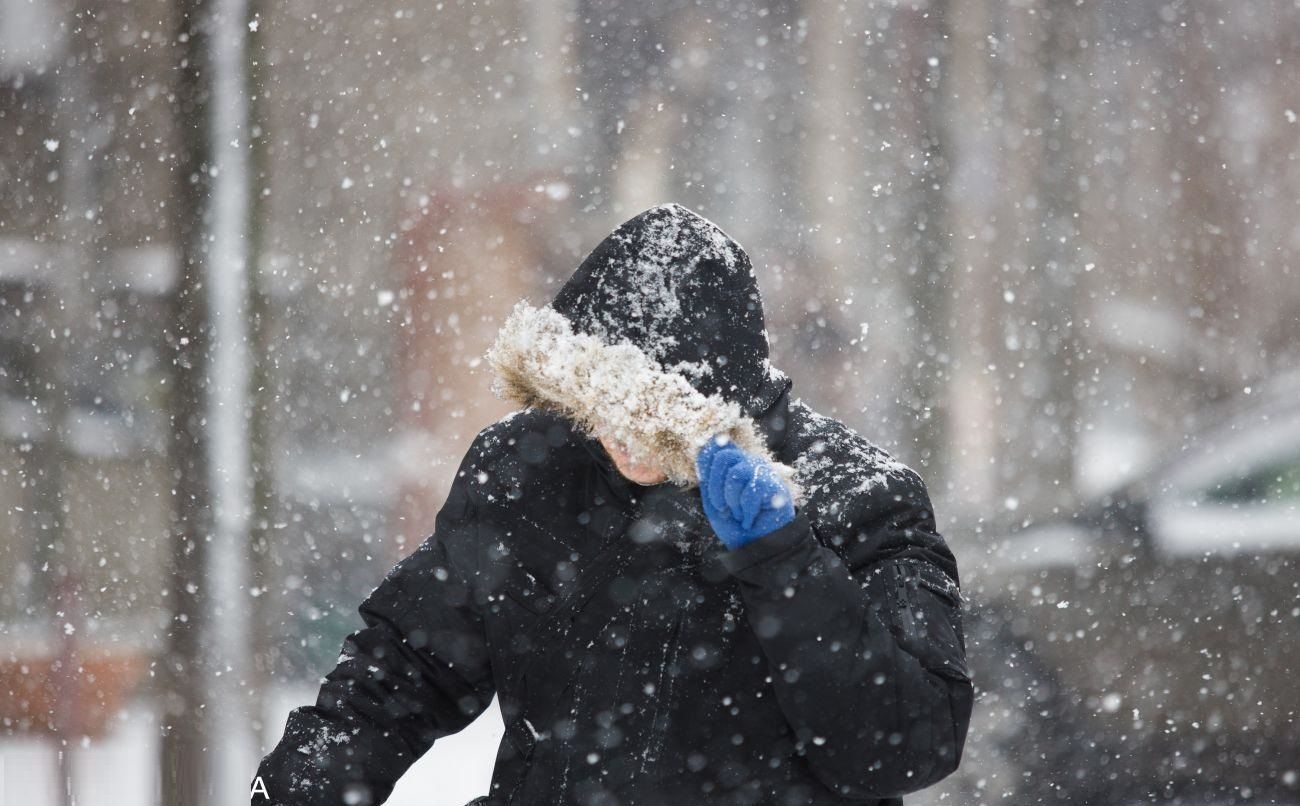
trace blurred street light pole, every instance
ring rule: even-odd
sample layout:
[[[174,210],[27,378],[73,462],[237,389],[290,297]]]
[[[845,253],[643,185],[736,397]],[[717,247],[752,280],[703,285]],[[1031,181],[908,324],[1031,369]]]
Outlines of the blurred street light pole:
[[[271,440],[271,408],[276,398],[269,290],[261,276],[270,212],[270,156],[267,105],[269,96],[262,0],[245,0],[246,37],[244,78],[247,115],[248,168],[245,252],[247,280],[247,315],[250,370],[248,412],[249,471],[251,478],[250,520],[247,525],[249,593],[251,597],[249,617],[249,678],[251,719],[262,753],[267,750],[266,744],[274,740],[263,721],[266,690],[274,677],[275,656],[270,624],[271,537],[275,502],[275,456]]]
[[[250,641],[249,553],[250,455],[248,411],[252,376],[248,291],[247,210],[249,202],[248,116],[247,87],[244,79],[247,26],[244,0],[212,0],[212,47],[208,64],[212,74],[211,149],[215,175],[212,186],[210,261],[207,270],[211,332],[212,385],[207,403],[211,451],[210,472],[214,518],[208,607],[210,639],[204,642],[211,654],[211,696],[215,707],[209,756],[213,776],[212,803],[242,802],[257,761],[254,749]]]

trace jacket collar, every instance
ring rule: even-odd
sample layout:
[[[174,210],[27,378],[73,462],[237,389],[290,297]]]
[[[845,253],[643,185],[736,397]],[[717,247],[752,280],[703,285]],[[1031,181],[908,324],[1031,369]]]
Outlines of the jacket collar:
[[[793,380],[786,376],[780,383],[780,389],[774,401],[763,414],[755,420],[764,437],[767,447],[773,456],[779,457],[782,449],[787,442],[789,422],[789,401]]]

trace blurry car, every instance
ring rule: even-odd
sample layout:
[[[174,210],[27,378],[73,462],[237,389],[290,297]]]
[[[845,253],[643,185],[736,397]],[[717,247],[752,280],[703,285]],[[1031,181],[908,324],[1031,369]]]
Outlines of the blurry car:
[[[1300,802],[1300,387],[1281,389],[1188,438],[1119,489],[1088,502],[1071,516],[962,540],[978,555],[960,557],[972,603],[968,642],[980,697],[962,773],[949,785],[956,802],[1125,804],[1156,801],[1195,804]]]

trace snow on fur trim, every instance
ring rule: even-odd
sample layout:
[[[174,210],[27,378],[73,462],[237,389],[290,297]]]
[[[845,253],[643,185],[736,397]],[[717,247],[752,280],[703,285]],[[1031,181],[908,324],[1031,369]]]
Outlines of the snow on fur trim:
[[[495,373],[491,389],[497,397],[523,406],[550,409],[568,417],[593,438],[604,437],[624,443],[633,459],[648,459],[658,465],[673,483],[690,488],[699,484],[696,460],[699,449],[715,434],[732,440],[740,449],[769,461],[799,506],[805,501],[792,467],[773,458],[756,423],[743,413],[739,405],[716,394],[707,396],[695,389],[683,375],[665,370],[631,341],[611,345],[588,333],[575,333],[568,319],[550,306],[536,307],[521,299],[507,317],[485,357]]]

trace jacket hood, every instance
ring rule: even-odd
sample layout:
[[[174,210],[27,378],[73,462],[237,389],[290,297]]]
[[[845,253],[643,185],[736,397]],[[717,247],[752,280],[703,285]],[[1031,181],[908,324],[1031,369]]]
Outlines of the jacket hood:
[[[695,461],[699,448],[713,435],[725,435],[741,448],[771,461],[799,501],[803,500],[792,469],[774,459],[756,422],[791,385],[791,379],[771,364],[761,296],[750,259],[738,243],[710,221],[679,204],[653,207],[622,224],[590,253],[547,305],[536,306],[522,299],[506,319],[486,357],[494,371],[493,392],[520,405],[552,409],[570,418],[592,437],[608,436],[625,444],[633,456],[654,460],[676,485],[698,484]]]

